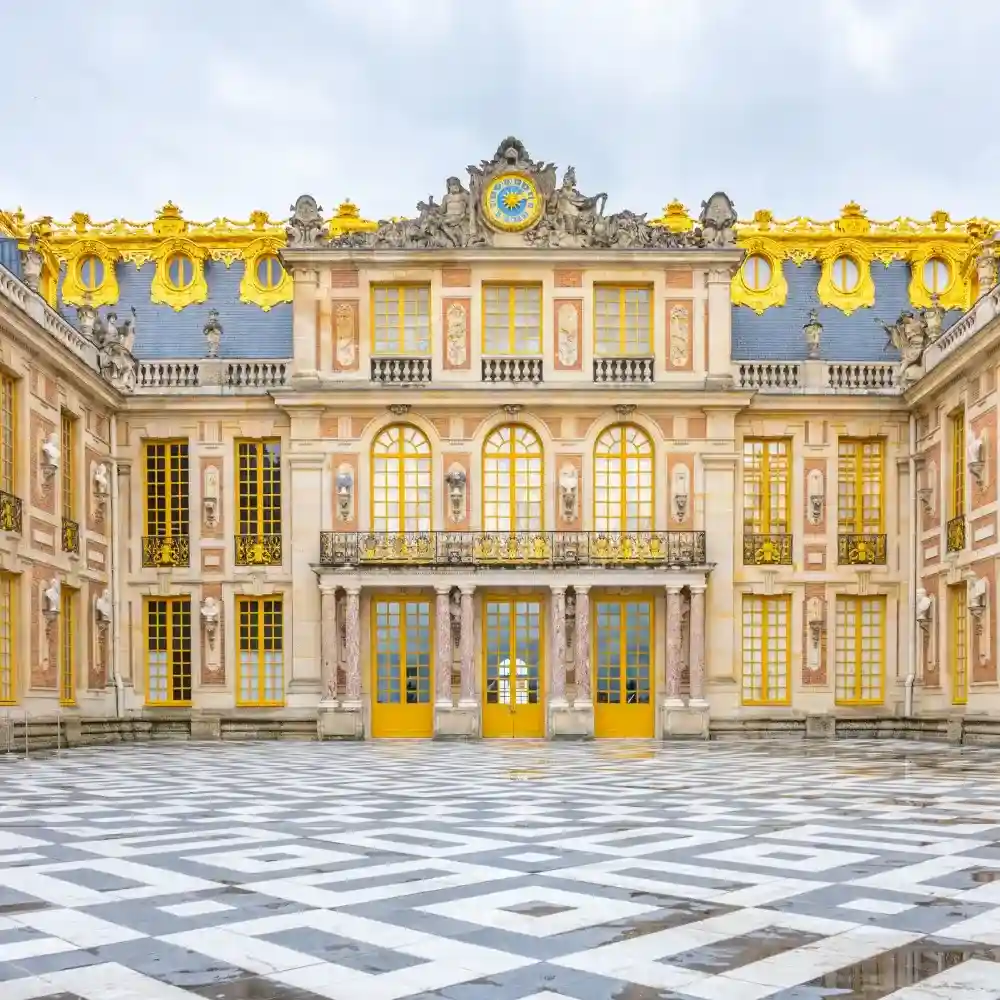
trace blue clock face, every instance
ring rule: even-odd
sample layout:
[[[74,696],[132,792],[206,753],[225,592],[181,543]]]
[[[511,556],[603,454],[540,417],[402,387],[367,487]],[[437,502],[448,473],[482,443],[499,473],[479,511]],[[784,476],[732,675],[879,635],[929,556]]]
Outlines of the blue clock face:
[[[507,231],[517,231],[527,228],[537,221],[541,213],[542,203],[537,187],[528,176],[518,173],[507,173],[494,178],[485,189],[483,201],[485,214],[489,222],[496,228]]]

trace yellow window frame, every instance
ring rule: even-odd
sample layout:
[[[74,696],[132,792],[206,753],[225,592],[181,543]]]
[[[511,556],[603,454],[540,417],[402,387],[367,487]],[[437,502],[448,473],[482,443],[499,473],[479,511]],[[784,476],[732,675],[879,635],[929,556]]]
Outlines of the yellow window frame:
[[[16,705],[18,692],[17,659],[17,577],[8,573],[0,573],[0,705]]]
[[[790,438],[744,438],[743,447],[743,529],[746,534],[764,535],[789,533],[792,451]],[[753,483],[760,484],[756,493],[747,488]]]
[[[74,417],[65,411],[61,412],[61,427],[62,497],[62,516],[70,520],[76,521],[75,461],[76,421]]]
[[[76,592],[64,586],[60,592],[59,641],[59,704],[65,706],[76,705],[77,671],[77,659],[76,655],[77,635],[75,615],[76,603]]]
[[[545,466],[544,445],[534,429],[524,424],[504,424],[490,432],[483,444],[481,473],[482,531],[508,533],[545,531]],[[507,462],[507,489],[504,497],[498,481],[502,473],[502,466],[491,464]],[[522,497],[518,496],[519,479],[522,475],[526,484]],[[505,503],[508,528],[501,527]],[[537,476],[531,472],[531,463],[537,460]],[[495,515],[488,514],[489,505],[495,506]],[[537,511],[537,520],[532,517],[532,511]],[[506,444],[501,443],[505,433],[507,437]]]
[[[537,357],[542,353],[544,344],[543,300],[543,292],[541,283],[523,282],[510,283],[500,282],[483,282],[481,294],[481,337],[482,353],[487,356],[510,356]],[[527,346],[518,343],[519,335],[517,322],[518,312],[518,293],[536,292],[538,302],[537,325],[531,344]],[[503,291],[507,292],[507,340],[506,347],[501,349],[489,343],[490,295]]]
[[[432,352],[433,326],[431,322],[431,285],[425,282],[373,283],[370,289],[370,308],[371,352],[373,356],[430,356]],[[426,313],[414,312],[416,316],[426,315],[427,321],[426,331],[427,347],[419,350],[416,341],[417,327],[411,329],[412,343],[408,343],[406,321],[409,315],[407,308],[408,304],[420,305],[420,293],[424,294]],[[378,318],[385,316],[387,328],[392,314],[386,302],[383,309],[380,296],[391,292],[397,293],[395,325],[397,335],[394,343],[380,346],[378,336]]]
[[[841,705],[883,705],[885,696],[886,628],[887,601],[884,595],[866,596],[838,595],[836,599],[835,658],[835,703]],[[875,649],[877,668],[877,696],[865,693],[865,679],[866,653],[872,653],[871,647],[866,649],[866,639],[877,643]],[[873,613],[874,634],[865,635],[865,609]],[[842,671],[841,666],[850,667],[850,672]],[[841,684],[842,677],[847,679]]]
[[[279,707],[284,705],[285,671],[285,653],[284,602],[282,596],[253,597],[243,596],[237,598],[236,635],[237,663],[236,704],[240,707]],[[279,653],[280,677],[278,697],[267,697],[268,685],[268,653]],[[251,666],[247,661],[254,661],[252,668],[255,673],[257,698],[247,697],[244,692],[244,681]]]
[[[595,442],[593,457],[594,473],[593,506],[593,524],[595,532],[614,532],[653,531],[655,516],[656,477],[655,450],[652,439],[646,431],[636,424],[620,423],[605,428]],[[645,480],[648,472],[648,489],[629,490],[629,460],[635,462],[635,473]],[[605,490],[601,483],[615,468],[609,464],[617,463],[618,497],[614,500],[612,490]],[[644,527],[629,527],[632,516],[629,503],[630,496],[634,500],[632,507],[638,511],[637,523],[643,523]],[[617,448],[602,447],[602,443],[612,434],[617,435]],[[607,497],[603,504],[605,511],[601,512],[601,495]],[[602,471],[598,462],[609,463]],[[629,450],[634,442],[636,450]]]
[[[968,700],[969,680],[969,624],[967,583],[948,586],[948,595],[950,607],[949,634],[949,661],[952,690],[952,704],[957,705],[966,705]]]
[[[405,708],[412,705],[428,707],[435,702],[436,638],[435,609],[431,598],[404,592],[397,593],[380,593],[372,598],[370,611],[371,649],[372,666],[371,695],[373,706],[377,705],[379,711],[395,708]],[[426,609],[428,672],[426,699],[422,701],[407,702],[405,685],[410,656],[409,650],[411,629],[408,612],[411,607]],[[399,665],[396,674],[400,683],[398,701],[382,701],[381,666],[387,653],[390,664],[386,669],[391,673],[391,661],[394,654]],[[379,627],[383,609],[391,605],[399,605],[399,619],[397,627],[393,629],[390,624],[383,630]],[[387,646],[380,640],[380,631],[386,631],[395,644]],[[390,695],[392,691],[392,678],[388,683]]]
[[[16,379],[7,373],[0,373],[0,489],[14,496],[15,492],[17,465],[17,390]]]
[[[192,661],[193,639],[191,624],[191,597],[145,597],[143,606],[144,649],[146,680],[146,705],[160,707],[191,706],[193,682]],[[164,682],[167,694],[161,698],[153,698],[152,653],[164,652]],[[155,639],[160,647],[157,651],[149,648]],[[154,628],[151,619],[155,612],[157,620]]]
[[[956,412],[950,417],[951,429],[951,483],[952,487],[950,501],[952,518],[964,515],[966,510],[966,454],[965,413],[964,409]]]
[[[741,671],[741,704],[748,706],[774,706],[791,704],[792,692],[791,645],[791,595],[771,595],[743,594],[741,625],[742,664]],[[755,605],[760,607],[760,697],[747,697],[747,666],[752,665],[752,659],[748,661],[747,611],[749,606],[752,614]],[[771,608],[778,612],[776,619],[780,622],[782,615],[784,623],[784,650],[783,657],[769,630],[772,615]],[[784,676],[784,696],[768,697],[768,692],[780,686],[772,683],[772,673]],[[750,689],[753,689],[755,679],[751,673]],[[749,652],[753,652],[752,635]]]
[[[373,439],[369,455],[370,482],[369,486],[371,531],[395,534],[411,531],[428,532],[432,530],[434,503],[433,468],[433,448],[427,435],[413,424],[400,423],[387,426]],[[411,473],[427,483],[426,501],[420,498],[420,484],[408,486],[406,480]],[[377,459],[387,463],[386,483],[379,483],[376,468]],[[397,510],[394,527],[390,527],[389,507],[394,503]],[[384,504],[386,512],[383,516],[377,513],[379,501]],[[390,488],[393,469],[395,473],[395,488]],[[392,445],[392,450],[380,450],[384,443]]]
[[[239,535],[244,536],[282,535],[282,508],[281,443],[279,438],[259,439],[237,439],[234,443],[237,474],[236,481],[236,507],[238,514]],[[269,453],[272,458],[271,463],[266,463],[265,458]],[[270,491],[265,491],[265,485],[270,485]]]
[[[189,496],[189,448],[187,439],[168,439],[145,442],[143,459],[146,535],[152,537],[188,536],[190,527]],[[152,469],[158,473],[162,471],[162,496],[154,490],[160,483],[156,477],[151,479],[151,461],[162,457],[162,469]]]
[[[653,352],[652,344],[654,319],[653,304],[653,285],[641,283],[631,284],[597,284],[594,288],[594,303],[593,324],[594,336],[593,347],[596,356],[617,357],[649,357]],[[630,292],[644,292],[646,296],[647,319],[645,325],[636,324],[636,330],[644,335],[644,340],[633,345],[629,345],[629,332],[628,296]],[[608,348],[601,337],[602,317],[605,313],[605,305],[610,303],[613,299],[612,293],[617,293],[618,299],[617,305],[618,311],[617,323],[618,329],[617,345]],[[608,302],[601,301],[604,294],[609,296]]]
[[[593,603],[593,622],[591,640],[591,659],[594,674],[592,689],[595,703],[614,707],[630,705],[652,706],[655,702],[656,630],[654,601],[651,597],[635,595],[623,596],[608,596],[600,595]],[[601,611],[608,608],[615,608],[617,616],[613,627],[617,630],[619,671],[617,679],[621,702],[600,701],[601,689]],[[628,701],[627,682],[628,668],[636,665],[635,649],[629,645],[629,638],[636,638],[635,632],[629,630],[628,610],[630,606],[641,606],[646,610],[645,621],[645,639],[648,658],[645,694],[648,700],[641,702]]]
[[[840,534],[882,534],[884,530],[884,497],[885,493],[884,470],[884,438],[841,438],[838,443],[838,529]],[[871,492],[866,493],[866,488],[874,485],[877,502],[874,518],[870,514],[872,505],[864,502],[871,497]]]

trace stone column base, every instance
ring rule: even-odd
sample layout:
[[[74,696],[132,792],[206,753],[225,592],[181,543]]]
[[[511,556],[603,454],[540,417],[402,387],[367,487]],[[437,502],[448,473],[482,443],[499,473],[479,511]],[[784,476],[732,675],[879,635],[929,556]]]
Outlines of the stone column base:
[[[221,719],[217,716],[192,716],[190,720],[190,740],[195,741],[217,741],[221,739]]]
[[[579,739],[592,739],[594,735],[594,721],[593,706],[591,702],[574,701],[571,705],[564,700],[552,700],[548,707],[548,734],[550,739],[558,740]]]
[[[671,704],[662,704],[661,708],[662,730],[663,739],[709,739],[709,713],[708,708],[694,705],[678,706]]]
[[[434,709],[434,740],[472,740],[480,738],[480,716],[478,703],[473,701],[460,701],[458,705],[447,703],[436,703]]]
[[[317,735],[319,740],[335,739],[344,740],[364,740],[364,730],[363,708],[361,702],[321,702],[318,708],[317,721]]]

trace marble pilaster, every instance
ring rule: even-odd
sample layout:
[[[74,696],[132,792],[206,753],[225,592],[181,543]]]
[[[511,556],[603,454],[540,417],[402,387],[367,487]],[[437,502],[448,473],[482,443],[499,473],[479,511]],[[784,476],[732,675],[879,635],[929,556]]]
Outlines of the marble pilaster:
[[[344,707],[358,707],[361,703],[361,646],[360,623],[360,587],[347,587],[346,592],[346,612],[345,616],[346,632],[346,685]]]
[[[451,625],[450,596],[451,586],[446,584],[435,585],[436,597],[436,607],[435,611],[436,629],[435,701],[438,706],[450,708],[452,704],[452,652],[453,646]]]
[[[675,586],[667,586],[666,591],[667,608],[666,625],[666,695],[665,704],[671,706],[682,706],[683,702],[680,695],[682,662],[681,621],[681,589]]]
[[[461,671],[460,700],[459,704],[464,707],[476,706],[475,643],[474,584],[462,584],[461,589],[461,626],[460,649]]]
[[[565,587],[552,586],[550,601],[550,634],[551,644],[550,655],[551,659],[549,695],[550,702],[555,705],[565,705],[566,701],[565,623]]]
[[[321,704],[330,705],[337,701],[337,648],[336,589],[332,587],[321,587]]]
[[[576,600],[575,637],[575,668],[576,700],[589,703],[591,699],[591,667],[590,630],[589,585],[574,585]]]
[[[691,586],[691,604],[689,628],[690,662],[690,691],[689,704],[693,707],[707,707],[704,690],[705,684],[705,587]]]

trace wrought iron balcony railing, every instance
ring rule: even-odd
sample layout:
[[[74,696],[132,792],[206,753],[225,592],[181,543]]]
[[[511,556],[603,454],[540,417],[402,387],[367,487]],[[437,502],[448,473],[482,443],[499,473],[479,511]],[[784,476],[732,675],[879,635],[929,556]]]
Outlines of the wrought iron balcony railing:
[[[885,565],[887,561],[887,536],[883,534],[842,534],[838,535],[838,565]]]
[[[0,531],[11,532],[19,534],[22,532],[22,501],[17,497],[4,491],[0,491]]]
[[[282,560],[282,536],[278,534],[266,535],[235,535],[235,560],[237,566],[261,566],[280,565]]]
[[[789,534],[743,534],[743,561],[745,565],[790,565],[792,561],[792,542],[793,536]]]
[[[80,551],[80,546],[79,527],[78,523],[69,518],[63,517],[61,534],[62,540],[62,551],[79,555]]]
[[[170,536],[144,536],[142,540],[142,567],[147,568],[158,568],[187,567],[190,563],[190,540],[188,535],[174,535]]]
[[[567,567],[583,565],[596,566],[683,566],[704,565],[706,561],[705,531],[685,531],[609,533],[593,532],[533,532],[511,533],[444,532],[367,533],[321,532],[320,545],[320,564],[326,566],[432,566]]]
[[[948,521],[946,527],[946,552],[957,552],[963,550],[966,546],[966,523],[964,515],[959,514]]]

